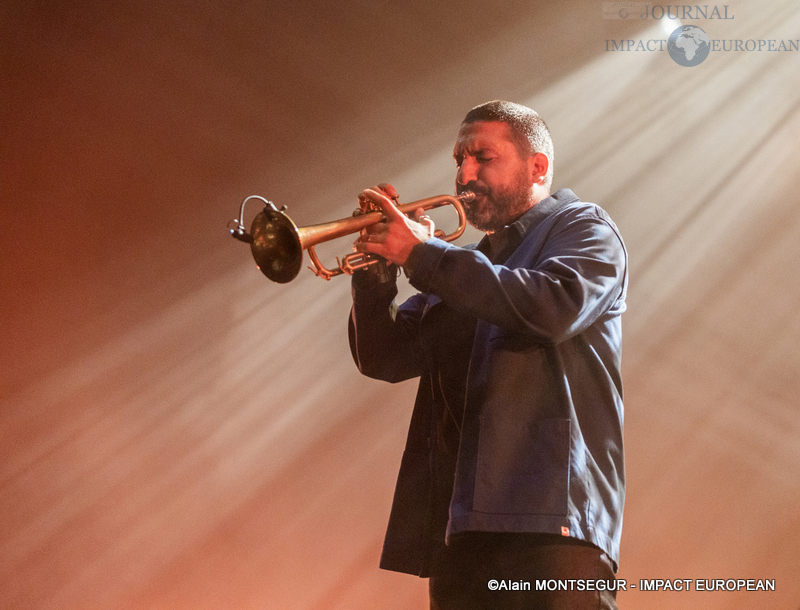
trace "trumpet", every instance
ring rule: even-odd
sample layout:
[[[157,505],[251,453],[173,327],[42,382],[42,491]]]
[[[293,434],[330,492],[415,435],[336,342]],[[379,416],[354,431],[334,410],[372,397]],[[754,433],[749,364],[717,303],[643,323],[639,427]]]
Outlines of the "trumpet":
[[[287,283],[297,276],[302,265],[303,251],[308,250],[313,267],[309,267],[317,276],[327,280],[342,274],[351,274],[357,270],[384,263],[385,259],[379,256],[356,252],[344,256],[341,260],[337,257],[337,268],[327,269],[320,261],[315,251],[315,245],[350,234],[359,232],[367,227],[386,220],[385,214],[377,210],[363,212],[358,210],[350,217],[326,223],[298,228],[286,213],[286,205],[279,209],[271,202],[257,195],[251,195],[241,203],[239,219],[232,220],[228,226],[230,234],[239,241],[250,244],[252,255],[258,267],[270,280],[280,283]],[[398,210],[407,215],[418,210],[429,210],[451,204],[457,212],[459,224],[455,231],[449,234],[437,230],[434,236],[449,242],[461,237],[466,227],[466,219],[463,204],[471,202],[476,196],[469,190],[456,196],[440,195],[397,206]],[[244,212],[247,202],[254,199],[262,201],[266,207],[254,217],[249,234],[244,228]]]

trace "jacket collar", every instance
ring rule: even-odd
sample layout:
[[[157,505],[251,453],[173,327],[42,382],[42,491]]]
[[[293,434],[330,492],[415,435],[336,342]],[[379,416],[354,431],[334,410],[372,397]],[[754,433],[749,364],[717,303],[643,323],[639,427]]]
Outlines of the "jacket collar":
[[[497,263],[504,262],[507,258],[521,243],[525,235],[550,215],[569,204],[579,201],[578,197],[569,189],[564,188],[557,191],[533,206],[513,223],[504,227],[505,238],[499,253],[491,255],[492,262]],[[488,255],[491,249],[488,236],[484,236],[477,246],[478,250]]]
[[[569,189],[564,188],[557,191],[545,199],[536,204],[508,227],[518,232],[520,238],[537,225],[548,216],[569,204],[579,201],[579,198]]]

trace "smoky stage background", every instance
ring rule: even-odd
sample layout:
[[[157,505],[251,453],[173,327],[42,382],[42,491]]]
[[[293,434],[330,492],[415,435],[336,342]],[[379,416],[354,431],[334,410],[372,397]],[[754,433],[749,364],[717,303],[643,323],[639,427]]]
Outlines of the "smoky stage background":
[[[415,387],[414,382],[392,386],[361,378],[351,361],[346,339],[349,281],[321,281],[305,271],[290,285],[273,285],[257,271],[245,246],[229,238],[224,227],[246,195],[259,194],[287,207],[300,226],[348,216],[361,188],[386,180],[396,185],[404,201],[453,191],[452,143],[459,121],[472,106],[496,97],[527,103],[544,115],[555,137],[555,187],[569,186],[585,199],[601,203],[620,225],[631,255],[631,281],[624,361],[628,490],[620,578],[776,579],[775,593],[621,593],[621,608],[798,608],[796,553],[800,539],[800,284],[796,261],[800,260],[800,52],[716,52],[695,68],[680,67],[664,52],[606,52],[606,40],[667,38],[660,21],[602,19],[602,2],[259,2],[144,0],[51,2],[11,0],[0,5],[2,357],[0,420],[0,607],[12,609],[245,608],[426,608],[426,581],[376,568]],[[695,22],[714,39],[800,39],[800,9],[794,1],[730,3],[732,20]],[[331,259],[350,248],[347,238],[324,251]]]

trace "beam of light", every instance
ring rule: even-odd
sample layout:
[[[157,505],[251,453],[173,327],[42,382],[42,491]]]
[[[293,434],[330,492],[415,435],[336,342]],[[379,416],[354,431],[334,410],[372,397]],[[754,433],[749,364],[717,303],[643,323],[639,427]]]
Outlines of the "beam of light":
[[[669,36],[674,30],[682,25],[681,21],[676,18],[670,18],[665,16],[660,22],[661,30],[662,35]]]

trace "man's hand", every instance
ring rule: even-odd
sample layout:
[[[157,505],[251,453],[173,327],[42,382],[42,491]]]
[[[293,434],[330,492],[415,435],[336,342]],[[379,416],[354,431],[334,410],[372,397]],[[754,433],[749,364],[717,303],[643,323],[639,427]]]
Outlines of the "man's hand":
[[[379,208],[386,217],[386,221],[370,225],[354,243],[356,250],[381,256],[391,262],[403,266],[406,262],[413,247],[433,236],[434,228],[432,221],[420,210],[415,215],[416,221],[410,219],[400,212],[391,200],[397,198],[397,191],[390,184],[380,184],[379,186],[364,190],[358,197],[363,210],[371,204]]]

